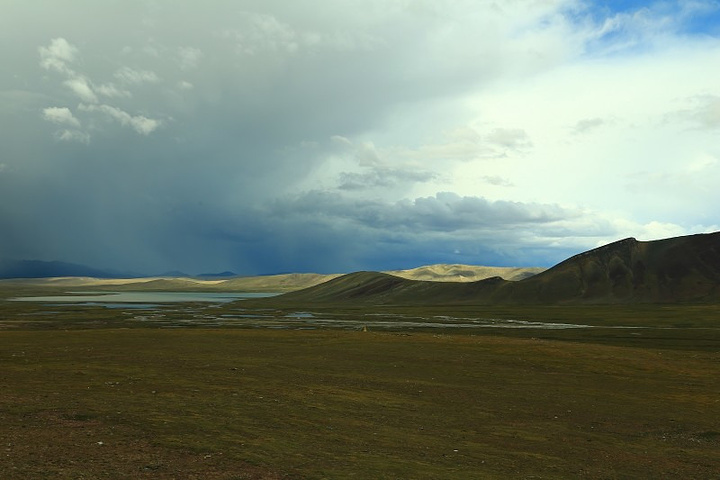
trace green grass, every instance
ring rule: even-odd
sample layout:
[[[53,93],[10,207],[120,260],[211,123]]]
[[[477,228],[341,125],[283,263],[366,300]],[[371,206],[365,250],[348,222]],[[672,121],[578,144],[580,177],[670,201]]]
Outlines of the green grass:
[[[720,352],[702,339],[704,330],[687,329],[680,349],[671,348],[673,340],[601,337],[561,338],[578,332],[485,332],[463,334],[388,332],[125,328],[119,311],[75,309],[76,323],[45,324],[28,329],[17,323],[0,333],[0,477],[7,478],[283,478],[451,479],[486,478],[716,478],[720,463]],[[707,328],[706,310],[680,318],[661,309],[654,313],[659,322],[689,322]],[[570,316],[571,311],[551,308],[534,313],[547,319]],[[604,312],[576,309],[574,315],[601,322]],[[625,311],[622,322],[642,316],[638,311]],[[499,315],[518,315],[524,312],[507,310]],[[700,347],[691,349],[693,335]],[[543,340],[536,335],[561,336]]]

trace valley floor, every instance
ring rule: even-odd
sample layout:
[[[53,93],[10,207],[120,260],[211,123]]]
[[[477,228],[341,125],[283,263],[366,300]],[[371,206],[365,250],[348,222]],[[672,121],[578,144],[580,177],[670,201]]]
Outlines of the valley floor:
[[[38,314],[34,306],[0,302],[0,477],[8,479],[45,478],[146,479],[333,478],[401,479],[612,478],[717,478],[720,466],[720,352],[713,307],[585,307],[536,309],[533,319],[595,324],[612,315],[605,325],[644,326],[653,330],[591,328],[582,330],[482,329],[471,331],[424,329],[373,331],[338,329],[296,330],[245,328],[182,328],[138,322],[121,310],[69,307],[57,314]],[[475,309],[473,314],[528,319],[525,309],[488,312]],[[222,315],[240,307],[233,304],[213,309]],[[410,316],[421,313],[407,308],[403,314]],[[378,315],[403,313],[383,310]]]

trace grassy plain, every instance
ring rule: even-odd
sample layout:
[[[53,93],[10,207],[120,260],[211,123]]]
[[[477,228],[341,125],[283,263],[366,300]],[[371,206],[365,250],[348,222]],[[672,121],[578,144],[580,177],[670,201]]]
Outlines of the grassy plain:
[[[300,330],[244,328],[164,328],[140,321],[124,310],[82,307],[49,307],[0,301],[0,478],[124,479],[359,478],[363,479],[654,478],[718,479],[720,455],[720,309],[716,306],[683,306],[465,307],[449,313],[447,308],[328,308],[319,314],[410,316],[465,315],[596,325],[589,329],[403,329],[367,332],[336,329]],[[244,302],[210,309],[192,305],[168,315],[171,320],[251,311],[256,307],[277,316],[287,312]]]

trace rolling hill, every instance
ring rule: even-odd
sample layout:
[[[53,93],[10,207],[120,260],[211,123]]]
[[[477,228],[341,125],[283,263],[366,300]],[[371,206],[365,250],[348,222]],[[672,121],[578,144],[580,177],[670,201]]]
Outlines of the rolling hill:
[[[644,242],[629,238],[576,255],[541,273],[517,282],[511,282],[498,277],[469,283],[429,282],[405,279],[379,272],[360,272],[343,276],[313,287],[276,297],[273,301],[297,303],[322,302],[378,304],[544,304],[571,303],[643,303],[720,302],[720,232]]]
[[[34,285],[43,288],[66,288],[77,287],[117,291],[206,291],[229,292],[289,292],[314,286],[341,276],[341,274],[292,273],[273,275],[223,278],[218,275],[210,277],[179,277],[171,276],[124,278],[100,278],[84,276],[69,276],[46,278],[34,278],[19,280],[0,280],[0,285],[20,282],[27,286]],[[387,272],[404,278],[438,282],[468,282],[486,278],[496,275],[500,275],[509,280],[525,278],[544,270],[540,268],[490,267],[466,265],[450,265],[441,264],[420,267],[413,269]]]
[[[315,274],[284,274],[277,275],[246,277],[235,277],[227,279],[215,279],[180,277],[143,277],[123,279],[111,279],[87,277],[65,277],[13,280],[0,280],[2,282],[20,283],[43,288],[67,288],[78,287],[101,290],[122,291],[200,291],[223,292],[286,292],[309,287],[339,276],[340,274],[329,275]]]
[[[545,270],[544,268],[536,267],[492,267],[471,265],[455,264],[437,264],[414,268],[414,269],[386,271],[382,272],[392,275],[412,280],[464,282],[472,282],[494,277],[500,277],[506,280],[517,281],[533,276]]]

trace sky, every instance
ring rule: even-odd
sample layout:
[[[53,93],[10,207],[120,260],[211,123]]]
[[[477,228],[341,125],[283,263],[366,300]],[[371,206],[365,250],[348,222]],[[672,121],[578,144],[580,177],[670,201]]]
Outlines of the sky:
[[[193,274],[228,270],[245,275],[296,272],[325,273],[408,268],[439,262],[499,266],[550,266],[572,255],[626,237],[648,240],[720,230],[720,2],[716,0],[648,1],[520,0],[207,0],[71,0],[0,2],[0,258],[67,262],[145,274],[179,270]]]

